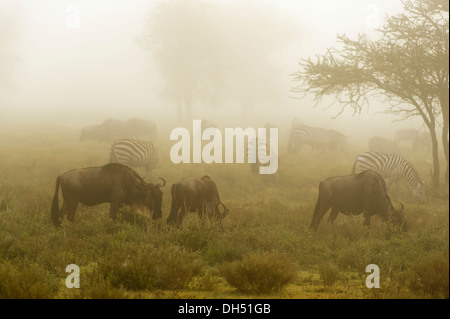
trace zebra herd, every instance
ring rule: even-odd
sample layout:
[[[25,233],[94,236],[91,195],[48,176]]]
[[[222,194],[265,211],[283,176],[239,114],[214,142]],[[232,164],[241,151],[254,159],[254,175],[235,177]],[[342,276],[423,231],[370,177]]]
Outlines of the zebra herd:
[[[425,198],[424,183],[418,173],[412,165],[402,156],[393,152],[388,153],[373,151],[361,153],[357,156],[352,169],[353,174],[366,170],[371,170],[375,171],[388,180],[387,184],[388,188],[395,186],[395,193],[398,194],[399,184],[400,180],[405,179],[412,192],[413,196],[421,200]],[[122,138],[113,142],[110,148],[110,163],[117,163],[133,167],[141,167],[145,168],[145,178],[151,178],[152,172],[159,160],[158,149],[152,142],[145,142],[137,139],[129,138]],[[309,145],[313,150],[322,151],[344,151],[347,145],[348,141],[347,137],[338,131],[309,126],[296,122],[291,129],[288,147],[289,154],[294,154],[301,149],[303,145]],[[267,149],[251,149],[250,145],[259,146],[261,141],[256,141],[256,143],[248,143],[249,147],[247,152],[273,152],[267,143],[261,143],[267,145]],[[251,165],[252,171],[256,171],[256,165]],[[369,141],[369,146],[372,144],[373,139]]]
[[[334,130],[314,127],[303,125],[297,125],[292,127],[290,135],[288,149],[291,154],[297,151],[301,148],[303,144],[308,145],[314,150],[325,150],[340,151],[344,150],[348,142],[348,140],[346,136],[339,132]]]

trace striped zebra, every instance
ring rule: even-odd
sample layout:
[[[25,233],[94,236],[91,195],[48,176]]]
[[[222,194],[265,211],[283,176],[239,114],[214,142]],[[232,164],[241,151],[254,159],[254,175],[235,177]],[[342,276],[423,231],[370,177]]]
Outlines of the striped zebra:
[[[291,131],[288,148],[290,152],[294,152],[301,148],[302,145],[305,144],[311,146],[313,150],[330,150],[335,151],[344,149],[347,143],[347,137],[341,133],[337,131],[329,129],[320,128],[303,125],[298,125],[293,127]]]
[[[388,154],[376,152],[365,152],[359,154],[353,165],[352,172],[354,174],[361,171],[370,170],[375,171],[385,178],[390,179],[387,185],[388,189],[395,183],[396,185],[397,195],[398,193],[399,181],[404,178],[412,192],[413,196],[421,200],[425,199],[424,183],[417,172],[411,164],[400,155],[396,154]]]
[[[149,142],[128,138],[120,139],[113,142],[110,148],[110,163],[117,163],[133,167],[145,167],[146,172],[145,177],[147,178],[151,178],[151,173],[156,164],[159,160],[158,151],[157,147],[150,142]]]

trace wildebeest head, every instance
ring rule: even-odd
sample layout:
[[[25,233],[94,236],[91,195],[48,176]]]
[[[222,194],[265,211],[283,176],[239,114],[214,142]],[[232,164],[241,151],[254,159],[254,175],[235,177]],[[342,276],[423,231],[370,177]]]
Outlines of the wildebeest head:
[[[162,208],[161,210],[162,202],[162,196],[163,194],[160,188],[166,186],[166,182],[163,178],[159,178],[164,182],[161,184],[155,184],[149,183],[143,185],[141,191],[145,191],[145,195],[141,204],[152,213],[152,219],[158,219],[162,218]]]
[[[399,227],[404,231],[408,230],[407,229],[406,220],[404,216],[404,207],[402,203],[401,206],[400,210],[394,209],[396,208],[391,208],[389,211],[389,221],[394,225]]]

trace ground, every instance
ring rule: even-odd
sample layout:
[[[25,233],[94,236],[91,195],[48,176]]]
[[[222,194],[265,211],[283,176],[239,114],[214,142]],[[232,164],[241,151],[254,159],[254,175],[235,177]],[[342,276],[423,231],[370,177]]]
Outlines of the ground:
[[[57,175],[73,168],[104,165],[108,159],[108,144],[78,141],[78,130],[54,126],[19,129],[0,135],[0,207],[0,298],[296,298],[448,298],[449,256],[448,187],[431,188],[427,155],[413,153],[408,155],[427,183],[427,199],[422,203],[413,198],[404,182],[398,198],[392,201],[397,208],[403,202],[409,230],[404,232],[373,217],[371,228],[363,227],[363,216],[349,217],[340,214],[334,226],[327,224],[325,215],[316,233],[309,230],[320,181],[331,176],[349,174],[355,157],[365,147],[353,145],[343,153],[320,153],[305,149],[295,156],[287,154],[286,144],[280,134],[280,166],[278,176],[253,175],[248,164],[207,164],[175,165],[169,159],[170,141],[161,133],[159,143],[161,161],[152,176],[165,178],[168,184],[163,190],[163,220],[152,221],[135,215],[130,208],[122,209],[118,222],[109,219],[107,204],[94,207],[79,206],[74,223],[64,220],[62,228],[55,228],[50,221],[50,209]],[[207,174],[216,181],[223,202],[231,211],[221,225],[199,219],[196,214],[190,214],[181,227],[171,227],[164,223],[170,210],[170,185],[185,176],[202,176]],[[68,274],[64,271],[69,263],[80,266],[80,289],[68,289],[64,283]],[[380,268],[380,289],[368,289],[365,284],[367,264],[377,264]],[[250,284],[246,289],[230,284],[232,276]],[[282,284],[279,267],[291,276]],[[259,281],[267,281],[268,288],[265,292],[258,289]],[[238,272],[242,267],[247,273]]]

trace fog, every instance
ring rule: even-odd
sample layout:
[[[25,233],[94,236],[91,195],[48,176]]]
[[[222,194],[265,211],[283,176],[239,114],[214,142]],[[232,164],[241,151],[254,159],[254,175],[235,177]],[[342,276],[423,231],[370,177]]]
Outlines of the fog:
[[[74,0],[10,1],[0,0],[0,126],[5,127],[20,125],[57,125],[73,127],[99,123],[108,118],[123,119],[139,117],[170,125],[179,125],[176,98],[170,83],[166,75],[178,67],[174,62],[188,58],[202,65],[201,76],[193,82],[183,77],[185,83],[194,83],[196,89],[192,104],[192,118],[208,119],[228,127],[250,124],[263,126],[267,121],[278,125],[289,124],[295,116],[306,124],[340,129],[343,133],[357,137],[375,135],[393,136],[393,132],[402,127],[422,127],[419,119],[397,122],[390,116],[376,113],[382,110],[382,100],[370,99],[370,108],[355,116],[350,109],[336,119],[332,119],[339,111],[338,104],[330,105],[334,99],[324,99],[316,108],[311,96],[296,96],[290,91],[294,85],[290,75],[298,70],[298,63],[301,58],[315,57],[336,44],[336,34],[356,35],[363,32],[375,38],[376,32],[367,25],[368,5],[376,5],[380,10],[380,24],[385,15],[398,13],[402,7],[400,0],[336,0],[208,1],[176,1]],[[177,48],[185,48],[181,53]]]

